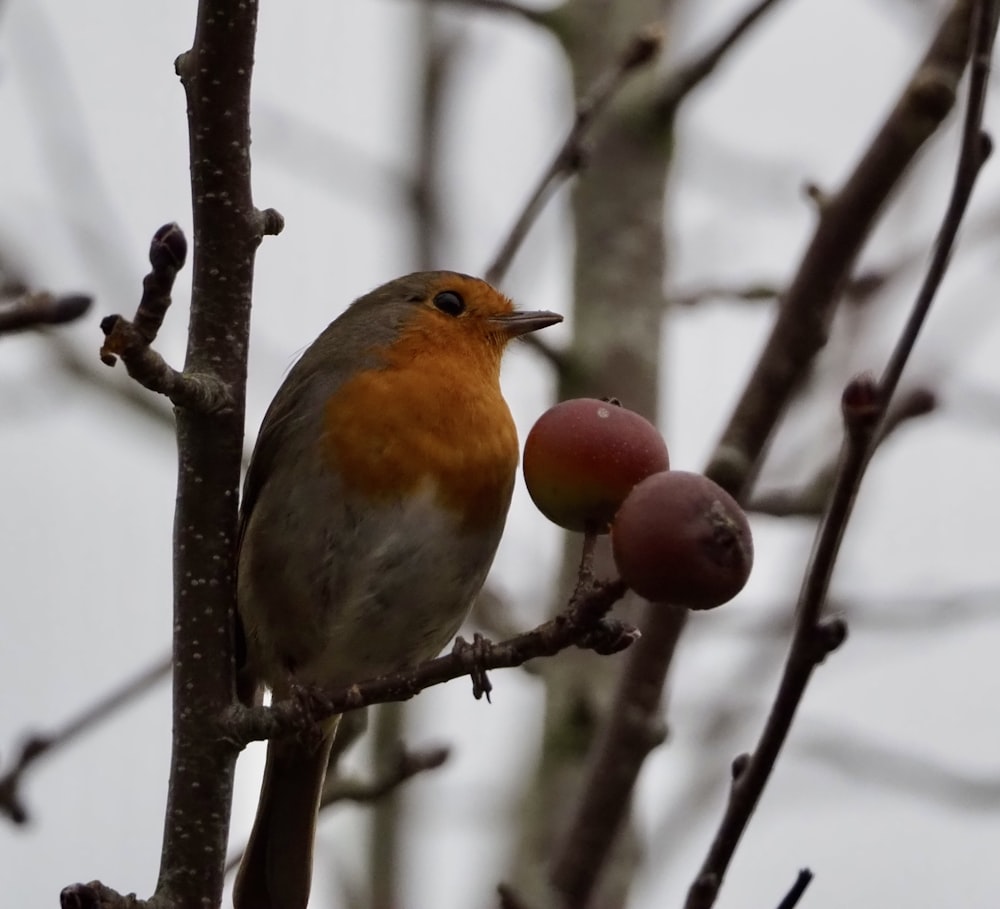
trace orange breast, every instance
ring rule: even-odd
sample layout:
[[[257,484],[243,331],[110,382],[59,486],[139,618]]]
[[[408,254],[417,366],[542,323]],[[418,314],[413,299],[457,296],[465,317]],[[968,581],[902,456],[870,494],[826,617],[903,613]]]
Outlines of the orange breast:
[[[347,486],[380,503],[413,494],[429,483],[442,507],[454,513],[465,531],[493,528],[505,519],[518,459],[518,445],[515,426],[499,388],[500,349],[486,344],[481,336],[452,336],[444,346],[418,331],[409,331],[383,353],[385,367],[364,371],[345,383],[327,403],[324,447]]]

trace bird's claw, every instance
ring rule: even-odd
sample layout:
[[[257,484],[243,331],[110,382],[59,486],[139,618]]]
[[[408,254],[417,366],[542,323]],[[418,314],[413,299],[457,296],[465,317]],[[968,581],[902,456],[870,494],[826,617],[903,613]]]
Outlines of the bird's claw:
[[[485,696],[488,703],[492,703],[490,696],[493,687],[484,665],[485,658],[489,655],[492,649],[492,643],[482,635],[477,632],[474,636],[471,644],[462,637],[458,636],[453,646],[452,653],[463,658],[467,665],[470,678],[472,682],[474,698],[478,700]]]

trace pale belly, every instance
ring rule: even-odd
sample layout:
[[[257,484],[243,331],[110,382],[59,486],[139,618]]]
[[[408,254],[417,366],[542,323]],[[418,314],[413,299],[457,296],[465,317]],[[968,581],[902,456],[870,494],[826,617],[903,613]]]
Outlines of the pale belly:
[[[256,675],[272,687],[282,688],[288,680],[331,689],[407,667],[438,654],[454,636],[483,583],[493,559],[502,527],[491,533],[463,533],[456,518],[443,510],[429,488],[399,503],[354,510],[338,501],[324,522],[303,520],[303,509],[317,508],[320,503],[294,503],[284,508],[260,501],[252,519],[272,523],[257,527],[240,558],[240,611],[246,633],[250,660]],[[302,541],[292,554],[288,552],[287,539]],[[305,529],[320,527],[318,534]]]

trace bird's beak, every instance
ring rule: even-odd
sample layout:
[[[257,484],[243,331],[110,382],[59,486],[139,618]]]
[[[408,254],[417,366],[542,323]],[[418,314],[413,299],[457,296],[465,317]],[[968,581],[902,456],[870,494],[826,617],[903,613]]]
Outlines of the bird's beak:
[[[564,318],[560,315],[549,311],[514,311],[509,313],[492,316],[490,322],[500,327],[508,338],[513,338],[562,322]]]

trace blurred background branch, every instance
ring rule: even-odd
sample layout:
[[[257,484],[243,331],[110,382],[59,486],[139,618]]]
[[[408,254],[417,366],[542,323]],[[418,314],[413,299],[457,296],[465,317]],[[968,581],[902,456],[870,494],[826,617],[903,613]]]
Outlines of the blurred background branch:
[[[56,296],[46,292],[30,293],[12,301],[0,300],[0,335],[31,329],[46,325],[53,325],[73,321],[85,315],[92,303],[92,298],[79,294]]]

